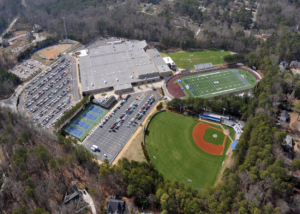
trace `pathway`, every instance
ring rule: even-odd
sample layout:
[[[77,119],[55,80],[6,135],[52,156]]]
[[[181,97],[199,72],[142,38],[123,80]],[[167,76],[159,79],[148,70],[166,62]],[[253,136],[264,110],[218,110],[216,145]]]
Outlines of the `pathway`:
[[[10,30],[19,18],[19,16],[14,19],[6,30],[4,30],[0,36],[0,43],[2,43],[2,39],[4,38],[2,38],[5,34],[7,32]]]
[[[92,210],[92,213],[95,214],[96,214],[96,211],[95,206],[93,200],[89,194],[86,190],[80,190],[80,191],[82,194],[84,201],[90,205]]]

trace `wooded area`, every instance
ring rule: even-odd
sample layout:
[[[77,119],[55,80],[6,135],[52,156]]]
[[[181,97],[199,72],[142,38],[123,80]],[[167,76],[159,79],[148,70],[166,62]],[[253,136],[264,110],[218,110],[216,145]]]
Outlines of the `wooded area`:
[[[0,98],[2,98],[8,95],[13,93],[14,91],[15,85],[16,87],[19,83],[20,85],[20,79],[16,75],[12,73],[7,71],[4,69],[0,67]]]

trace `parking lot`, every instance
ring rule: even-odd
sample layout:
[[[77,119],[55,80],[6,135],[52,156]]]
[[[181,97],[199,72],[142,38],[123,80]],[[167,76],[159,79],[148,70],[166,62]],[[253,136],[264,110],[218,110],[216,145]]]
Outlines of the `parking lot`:
[[[71,108],[72,103],[80,101],[79,100],[77,84],[75,88],[74,85],[78,83],[72,79],[77,77],[74,68],[71,63],[71,57],[66,57],[68,58],[63,58],[58,61],[48,69],[36,78],[32,80],[30,84],[26,87],[26,91],[20,96],[18,108],[21,113],[26,116],[33,120],[35,124],[40,125],[44,127],[51,128],[57,120],[59,118],[66,112]]]
[[[119,103],[103,120],[97,128],[84,143],[84,145],[90,152],[92,146],[95,145],[99,147],[100,151],[94,152],[100,160],[108,159],[110,163],[115,159],[118,154],[145,118],[161,97],[157,92],[153,91],[146,91],[146,92],[134,94],[125,101],[121,102],[122,104]]]
[[[15,74],[21,78],[21,80],[24,79],[26,79],[31,76],[35,73],[41,71],[44,67],[45,69],[44,63],[42,63],[34,59],[27,59],[29,60],[25,60],[17,65],[12,69],[11,68],[11,72]]]

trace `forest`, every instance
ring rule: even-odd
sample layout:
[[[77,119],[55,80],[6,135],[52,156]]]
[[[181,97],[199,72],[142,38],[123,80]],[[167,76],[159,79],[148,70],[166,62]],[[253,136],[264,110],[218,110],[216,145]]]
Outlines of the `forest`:
[[[0,67],[0,98],[3,98],[7,96],[8,95],[12,94],[14,91],[15,86],[16,86],[21,83],[19,77],[12,73]]]

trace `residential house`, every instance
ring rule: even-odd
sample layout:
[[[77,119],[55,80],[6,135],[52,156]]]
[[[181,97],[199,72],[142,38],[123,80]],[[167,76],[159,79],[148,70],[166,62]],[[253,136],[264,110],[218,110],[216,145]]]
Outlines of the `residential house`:
[[[70,195],[66,196],[63,202],[61,202],[65,205],[71,202],[71,201],[75,201],[75,203],[81,200],[82,200],[82,196],[77,187],[76,186],[72,186],[70,189],[71,193]]]
[[[3,48],[8,47],[10,44],[8,40],[4,39],[3,38],[2,43]]]
[[[286,61],[282,61],[281,63],[280,61],[279,67],[281,72],[284,72],[288,66],[288,63]]]
[[[113,196],[108,199],[106,206],[106,213],[109,214],[122,214],[125,207],[125,201],[121,200],[119,196],[114,194]]]
[[[34,24],[33,27],[33,31],[34,33],[38,33],[38,32],[42,31],[42,29],[40,25],[36,24]]]
[[[31,31],[26,33],[26,38],[28,39],[34,37],[33,33]]]
[[[281,113],[280,120],[285,122],[289,120],[290,118],[290,117],[287,111],[285,110],[284,109]]]
[[[148,11],[152,8],[153,4],[151,3],[147,4],[146,3],[144,9],[143,7],[143,12],[147,12]]]
[[[300,61],[299,63],[296,59],[296,61],[292,61],[290,64],[290,68],[300,69]]]
[[[293,145],[293,138],[289,135],[287,135],[285,139],[285,147],[288,149],[292,149]]]

